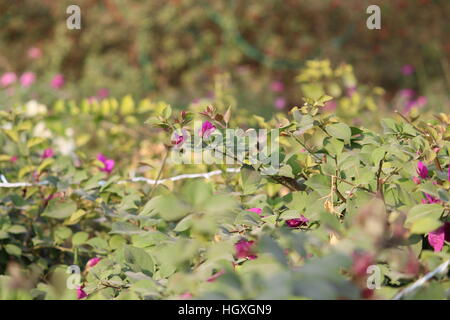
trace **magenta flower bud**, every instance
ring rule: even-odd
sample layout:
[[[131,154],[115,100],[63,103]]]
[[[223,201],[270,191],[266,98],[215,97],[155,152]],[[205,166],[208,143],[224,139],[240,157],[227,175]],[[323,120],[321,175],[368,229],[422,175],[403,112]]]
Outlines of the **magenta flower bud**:
[[[76,289],[77,291],[77,299],[83,299],[87,297],[89,295],[82,289],[85,288],[81,286]]]
[[[52,148],[48,148],[46,149],[45,149],[41,157],[43,159],[45,159],[50,158],[54,156],[54,152]]]
[[[101,258],[95,257],[96,258],[92,258],[89,260],[88,261],[86,265],[88,267],[93,267],[101,261]]]
[[[15,163],[16,163],[16,162],[18,159],[19,158],[15,155],[10,158],[10,162]],[[449,173],[450,175],[450,170]]]
[[[207,279],[207,282],[213,282],[218,278],[225,273],[225,270],[221,270],[217,272],[213,275]]]
[[[32,85],[35,81],[36,77],[35,73],[31,72],[26,72],[22,74],[20,78],[20,82],[23,88],[24,87],[28,87]]]
[[[294,228],[299,227],[303,225],[306,225],[309,221],[310,220],[302,215],[301,216],[300,218],[297,218],[286,220],[286,223],[289,227]]]
[[[11,85],[17,81],[17,77],[15,73],[11,72],[5,72],[0,78],[0,85],[4,87],[10,86]]]
[[[426,179],[428,175],[428,168],[420,161],[419,160],[417,167],[417,172],[422,179]]]
[[[238,258],[247,258],[250,260],[256,259],[257,257],[253,252],[254,241],[247,241],[243,239],[242,239],[235,244],[236,256]]]
[[[207,121],[205,121],[204,123],[203,121],[202,127],[199,133],[199,135],[203,138],[207,139],[216,128],[211,122]]]
[[[248,211],[256,213],[259,215],[261,215],[262,211],[262,209],[260,208],[251,208],[246,211]]]
[[[51,87],[55,89],[59,89],[63,87],[65,82],[65,79],[63,75],[62,74],[58,74],[54,76],[51,82]]]
[[[115,165],[115,161],[111,159],[106,158],[102,153],[98,154],[97,159],[98,160],[103,163],[104,167],[102,168],[99,169],[104,172],[111,173]]]

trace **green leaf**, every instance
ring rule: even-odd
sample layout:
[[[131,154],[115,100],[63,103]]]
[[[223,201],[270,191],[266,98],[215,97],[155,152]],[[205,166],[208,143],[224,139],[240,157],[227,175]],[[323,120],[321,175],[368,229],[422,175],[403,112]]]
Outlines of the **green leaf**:
[[[77,210],[77,206],[75,202],[71,200],[66,201],[61,203],[59,199],[54,199],[56,200],[51,200],[45,210],[42,214],[42,216],[57,219],[65,219],[69,217]]]
[[[244,195],[255,193],[260,187],[260,184],[262,179],[261,175],[255,170],[252,168],[247,167],[243,167],[241,171],[241,183]]]
[[[411,233],[416,234],[425,234],[429,232],[433,231],[440,227],[442,223],[439,219],[435,219],[432,217],[425,217],[414,221],[411,227]]]
[[[349,126],[343,123],[338,123],[327,126],[326,129],[325,127],[327,133],[334,137],[338,139],[344,140],[346,144],[350,143],[351,134],[351,130]]]
[[[27,231],[25,227],[21,225],[15,225],[11,226],[8,230],[7,229],[8,233],[16,234],[25,233]]]
[[[6,244],[4,247],[7,253],[14,256],[21,257],[19,256],[23,253],[22,252],[21,248],[15,245],[11,244]]]
[[[78,246],[85,243],[89,237],[88,233],[86,232],[81,231],[76,233],[72,236],[72,245],[74,246]]]
[[[126,245],[123,252],[125,261],[131,268],[135,272],[142,272],[145,274],[150,275],[154,273],[155,266],[152,258],[144,249]]]
[[[430,218],[434,220],[435,220],[439,219],[444,209],[441,205],[437,204],[421,204],[412,208],[409,212],[407,216],[406,223],[413,223],[423,218]]]

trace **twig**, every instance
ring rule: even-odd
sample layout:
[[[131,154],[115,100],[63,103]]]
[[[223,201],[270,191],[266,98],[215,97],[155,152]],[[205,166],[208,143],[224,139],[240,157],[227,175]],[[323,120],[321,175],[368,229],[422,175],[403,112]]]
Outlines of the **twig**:
[[[402,290],[396,295],[394,296],[393,300],[399,300],[404,296],[423,286],[425,283],[437,274],[446,272],[448,267],[450,263],[450,259],[440,265],[435,269],[432,271],[428,273],[423,277],[419,279],[410,286]]]

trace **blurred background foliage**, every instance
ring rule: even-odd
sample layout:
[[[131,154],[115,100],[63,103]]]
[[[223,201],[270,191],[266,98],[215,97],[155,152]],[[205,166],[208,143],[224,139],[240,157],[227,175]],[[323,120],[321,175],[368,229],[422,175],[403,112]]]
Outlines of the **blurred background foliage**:
[[[19,0],[0,2],[0,73],[13,72],[18,75],[28,72],[36,73],[36,82],[30,87],[16,89],[46,104],[52,103],[58,98],[73,99],[99,96],[99,89],[108,95],[120,98],[128,94],[138,99],[147,98],[162,99],[181,109],[193,101],[210,98],[225,90],[230,97],[225,104],[237,105],[267,117],[279,109],[287,110],[301,102],[302,91],[295,79],[307,60],[327,58],[335,66],[345,62],[354,66],[354,71],[359,83],[382,87],[386,90],[383,100],[389,103],[395,100],[401,90],[410,89],[427,99],[426,108],[441,111],[449,108],[450,70],[449,60],[450,48],[448,15],[450,4],[449,0],[395,0],[389,1],[369,0],[325,0],[315,1],[293,0],[280,1],[270,0],[250,1],[220,0],[216,1],[172,0],[137,1],[133,0],[78,0],[64,1],[42,0]],[[366,9],[372,3],[382,7],[382,30],[368,30],[366,26]],[[81,7],[81,30],[68,30],[66,26],[66,7],[75,3]],[[51,90],[50,81],[55,74],[63,74],[66,81],[62,90]],[[0,98],[3,103],[17,98],[17,93],[1,89]],[[29,55],[32,48],[37,48],[41,55]],[[412,72],[405,71],[404,66],[412,66]]]

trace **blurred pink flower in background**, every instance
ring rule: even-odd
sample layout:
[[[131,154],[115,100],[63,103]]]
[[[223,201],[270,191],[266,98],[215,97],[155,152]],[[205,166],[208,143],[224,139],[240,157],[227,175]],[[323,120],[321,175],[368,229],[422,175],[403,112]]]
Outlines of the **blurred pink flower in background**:
[[[51,87],[55,89],[59,89],[63,87],[65,82],[65,79],[63,75],[61,74],[56,74],[51,81]]]
[[[409,89],[404,89],[400,90],[400,96],[404,98],[409,99],[413,98],[416,94],[414,90],[407,88]]]
[[[113,169],[115,165],[115,161],[113,159],[109,159],[104,156],[102,153],[98,154],[97,159],[98,160],[104,164],[104,167],[99,169],[101,170],[101,171],[109,173],[112,172]]]
[[[355,92],[356,94],[356,88],[357,87],[354,86],[350,87],[346,89],[346,93],[348,97],[352,97]]]
[[[417,107],[415,108],[420,108],[424,107],[427,103],[427,98],[424,96],[420,96],[415,100],[411,100],[406,103],[404,110],[407,112],[411,110],[412,108]]]
[[[414,66],[413,66],[409,64],[405,65],[403,65],[401,69],[402,74],[406,76],[408,76],[414,73],[415,71],[415,70]]]
[[[107,98],[109,95],[109,89],[105,88],[102,88],[98,90],[96,96],[101,100]]]
[[[274,92],[279,92],[284,91],[284,84],[280,81],[273,81],[271,84],[271,90]]]
[[[352,255],[353,260],[352,267],[352,271],[354,275],[359,276],[365,276],[367,273],[367,268],[374,263],[374,259],[372,255],[372,254],[362,251],[354,251]]]
[[[9,86],[17,81],[17,77],[15,73],[11,72],[7,72],[3,74],[0,79],[0,85],[4,87],[5,87]]]
[[[10,158],[10,162],[15,163],[18,159],[19,158],[15,155]],[[450,170],[449,171],[450,173]]]
[[[330,101],[326,102],[323,108],[321,108],[325,111],[332,111],[336,110],[337,104],[333,99],[332,101]]]
[[[36,47],[30,47],[27,52],[27,56],[31,59],[39,59],[42,55],[42,50],[40,48]]]
[[[31,72],[26,72],[22,74],[20,78],[20,82],[23,87],[28,87],[32,85],[35,81],[36,79],[36,77],[35,73]]]
[[[185,293],[184,293],[180,295],[180,299],[189,299],[193,297],[193,295],[191,293],[187,292]]]
[[[54,152],[52,148],[49,148],[45,149],[41,157],[43,159],[50,158],[54,156]]]
[[[280,110],[285,108],[286,104],[286,99],[282,97],[277,97],[275,100],[274,104],[275,108],[279,109]]]

